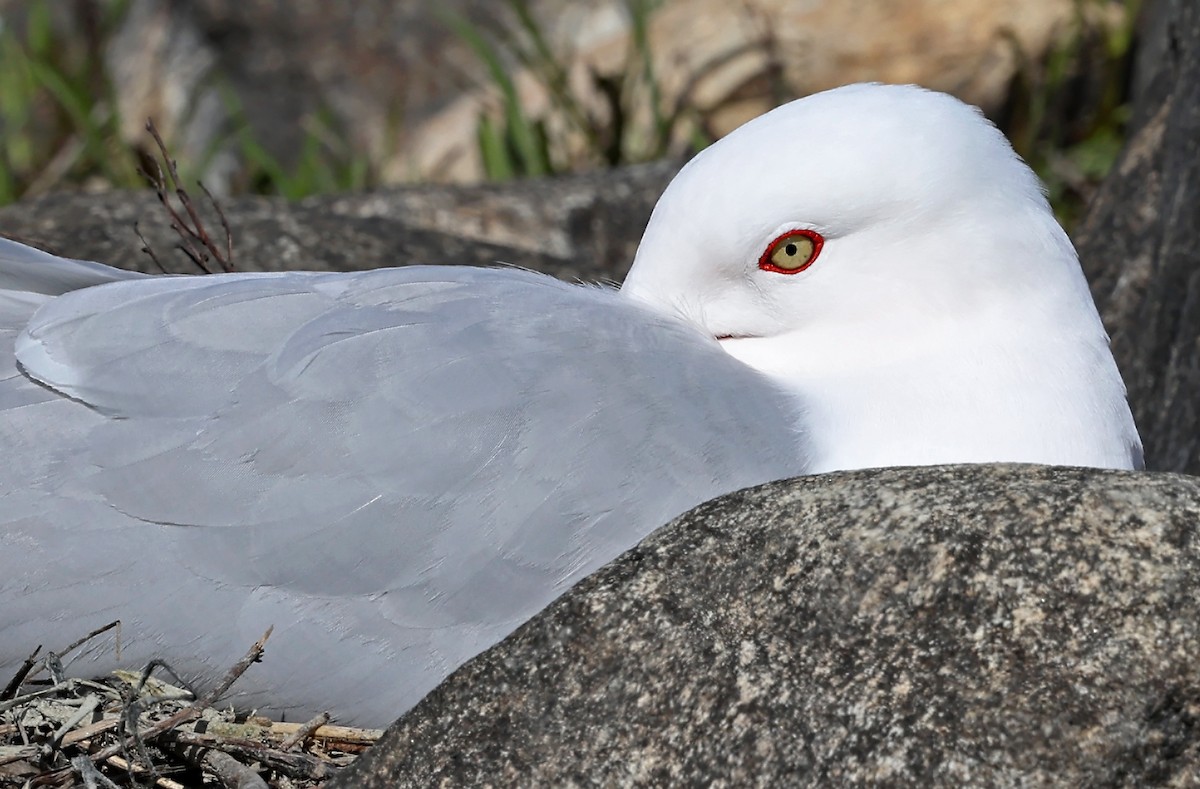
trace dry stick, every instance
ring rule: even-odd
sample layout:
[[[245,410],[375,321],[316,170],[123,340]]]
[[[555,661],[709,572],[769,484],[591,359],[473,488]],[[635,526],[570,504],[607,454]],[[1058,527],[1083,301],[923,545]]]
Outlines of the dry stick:
[[[202,766],[212,772],[226,789],[268,789],[266,782],[253,770],[228,754],[215,750],[207,750],[199,761]]]
[[[272,625],[239,662],[232,667],[220,683],[204,696],[178,712],[150,726],[146,729],[105,748],[90,757],[96,761],[109,760],[120,753],[138,740],[145,742],[197,716],[224,694],[249,667],[253,663],[261,659],[267,641],[273,631]],[[52,778],[60,777],[64,771],[46,774]]]
[[[114,717],[101,720],[67,733],[62,740],[63,747],[79,744],[84,745],[83,741],[88,740],[111,729],[116,728],[121,722],[119,718]]]
[[[161,273],[166,274],[170,273],[160,260],[149,243],[140,230],[139,222],[134,221],[134,231],[142,244],[141,251],[149,256]]]
[[[74,715],[61,725],[49,742],[44,746],[51,751],[58,749],[64,737],[87,717],[91,716],[102,701],[98,695],[90,694],[80,706]]]
[[[43,646],[39,644],[32,653],[27,657],[22,665],[0,694],[0,701],[12,699],[16,694],[37,661],[38,656]]]
[[[321,727],[329,722],[330,716],[328,712],[323,712],[302,725],[302,727],[282,741],[279,746],[279,750],[287,752],[291,750],[305,741],[310,737]]]
[[[170,225],[180,238],[182,242],[176,246],[187,255],[190,260],[205,273],[209,274],[216,273],[207,265],[208,255],[196,248],[190,237],[196,235],[183,224],[183,219],[171,204],[168,195],[166,181],[161,168],[156,161],[154,176],[144,170],[143,173],[154,185],[158,199],[167,211],[170,218]]]
[[[45,661],[55,657],[60,658],[67,655],[90,640],[114,628],[118,629],[116,654],[119,660],[120,652],[120,619],[99,627],[73,642],[60,652],[54,653],[49,653],[43,661],[43,665],[34,670],[37,656],[42,648],[42,644],[38,646],[26,660],[19,672],[0,695],[0,701],[11,698],[10,689],[14,694],[20,686],[31,674],[35,676],[47,667]]]
[[[226,254],[223,263],[226,271],[233,271],[233,256],[232,233],[226,216],[220,204],[205,185],[201,181],[196,181],[200,188],[208,198],[213,207],[216,211],[225,235],[225,250]]]
[[[71,759],[71,768],[80,775],[87,789],[99,789],[102,785],[106,789],[120,789],[115,783],[99,772],[92,761],[85,755]]]
[[[38,746],[34,745],[27,745],[9,752],[5,755],[0,755],[0,767],[16,762],[25,761],[36,759],[39,752]]]
[[[167,176],[155,160],[156,177],[151,177],[160,201],[166,208],[172,220],[172,227],[181,238],[185,245],[180,247],[205,273],[214,273],[207,265],[210,253],[224,271],[232,271],[232,235],[225,214],[209,190],[200,184],[202,189],[216,210],[226,235],[226,250],[224,255],[210,237],[199,214],[179,178],[176,161],[172,159],[162,138],[151,120],[147,120],[146,129],[154,140],[167,167]],[[170,177],[170,184],[184,209],[191,224],[187,224],[170,203],[167,195],[168,185],[166,178]],[[202,249],[196,249],[195,243],[201,244]]]
[[[57,694],[62,691],[72,689],[78,684],[78,680],[72,679],[68,679],[61,683],[36,691],[28,693],[0,703],[0,713],[5,712],[35,699]]]
[[[189,695],[193,699],[199,698],[199,694],[192,688],[190,683],[183,679],[167,661],[155,658],[151,660],[142,671],[138,683],[131,688],[133,701],[141,696],[150,680],[155,669],[161,669],[167,673],[176,684],[175,689],[180,690]],[[173,697],[161,697],[160,701],[173,700]],[[161,683],[161,680],[155,680]]]
[[[116,656],[119,661],[120,657],[120,632],[121,620],[115,620],[107,624],[97,628],[69,645],[65,649],[58,653],[60,657],[67,655],[77,648],[99,635],[115,628],[117,629],[117,645]]]
[[[327,742],[335,746],[369,746],[375,744],[382,736],[384,732],[380,729],[368,729],[331,725],[323,725],[314,731],[311,736],[315,739]],[[300,728],[301,724],[272,722],[267,729],[266,736],[271,737],[289,732],[293,734]]]
[[[266,740],[282,748],[282,743],[304,729],[305,724],[269,721],[261,724],[249,722],[235,723],[216,720],[207,720],[202,723],[196,722],[186,724],[179,729],[223,739]],[[376,743],[383,735],[383,730],[354,728],[332,725],[321,725],[310,735],[310,739],[321,742],[327,749],[343,751],[349,753],[358,752]]]
[[[111,765],[132,774],[146,774],[148,771],[143,767],[131,763],[119,756],[114,755],[108,758],[106,762]],[[155,776],[155,784],[165,789],[188,789],[184,785],[162,776]]]
[[[337,766],[312,755],[300,753],[287,753],[255,741],[222,737],[177,730],[166,735],[170,742],[184,746],[211,748],[238,755],[251,760],[257,760],[278,771],[288,774],[292,777],[319,780],[326,778],[338,770]]]
[[[265,650],[265,644],[273,632],[272,624],[241,660],[230,669],[223,680],[206,695],[191,706],[199,712],[216,702],[253,663],[260,661]]]

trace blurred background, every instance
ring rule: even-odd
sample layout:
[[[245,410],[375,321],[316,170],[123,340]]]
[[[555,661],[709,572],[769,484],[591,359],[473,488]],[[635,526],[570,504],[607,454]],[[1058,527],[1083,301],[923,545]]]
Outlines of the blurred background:
[[[301,0],[0,0],[0,205],[60,190],[100,190],[144,186],[139,170],[154,150],[144,124],[152,116],[187,179],[200,178],[216,195],[269,194],[291,198],[404,183],[465,183],[593,170],[671,157],[685,157],[775,104],[822,89],[854,81],[913,82],[952,93],[986,110],[1045,181],[1060,218],[1070,227],[1116,158],[1125,125],[1139,13],[1139,0],[598,0],[486,0],[320,2]]]

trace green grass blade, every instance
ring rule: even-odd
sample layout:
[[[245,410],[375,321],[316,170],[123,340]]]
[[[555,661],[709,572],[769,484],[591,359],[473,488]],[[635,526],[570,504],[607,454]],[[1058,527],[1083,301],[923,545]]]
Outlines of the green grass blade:
[[[539,144],[533,125],[521,105],[516,88],[502,60],[496,50],[477,28],[464,17],[449,11],[441,11],[442,19],[474,52],[487,69],[491,79],[501,93],[507,132],[525,174],[537,176],[548,174],[550,169],[547,153]]]

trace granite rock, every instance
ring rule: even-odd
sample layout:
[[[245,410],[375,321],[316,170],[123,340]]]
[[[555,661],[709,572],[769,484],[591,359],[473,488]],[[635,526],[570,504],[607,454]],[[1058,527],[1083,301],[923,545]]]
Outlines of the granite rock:
[[[500,785],[616,785],[1191,786],[1200,781],[1200,596],[1200,481],[1190,477],[1027,466],[964,466],[860,471],[774,483],[702,504],[586,580],[501,644],[465,666],[395,725],[333,787]]]

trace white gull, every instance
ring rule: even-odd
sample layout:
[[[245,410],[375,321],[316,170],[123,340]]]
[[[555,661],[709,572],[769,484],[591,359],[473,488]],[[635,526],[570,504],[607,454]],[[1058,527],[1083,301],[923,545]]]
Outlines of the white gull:
[[[270,625],[276,626],[266,660],[242,677],[236,702],[298,716],[329,709],[345,721],[383,725],[408,708],[457,666],[505,636],[577,581],[689,507],[740,487],[801,474],[881,465],[1013,461],[1123,468],[1139,466],[1141,452],[1123,386],[1073,249],[1052,215],[1036,178],[979,112],[950,97],[912,87],[857,85],[794,101],[745,125],[693,159],[664,191],[621,291],[570,285],[518,270],[417,266],[346,274],[303,272],[150,278],[0,242],[0,676],[12,672],[34,646],[59,647],[110,619],[122,620],[120,659],[104,637],[75,657],[72,672],[92,673],[161,657],[201,684],[213,681]]]

